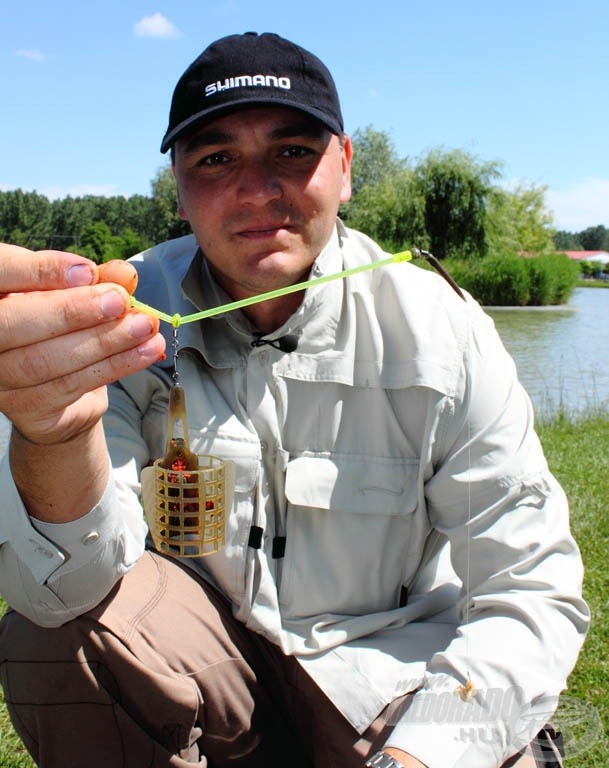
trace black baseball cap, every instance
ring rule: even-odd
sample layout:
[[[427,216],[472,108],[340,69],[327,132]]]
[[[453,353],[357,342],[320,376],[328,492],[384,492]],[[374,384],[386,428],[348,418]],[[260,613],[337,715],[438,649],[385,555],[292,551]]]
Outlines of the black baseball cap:
[[[273,33],[248,33],[224,37],[209,45],[197,59],[189,66],[178,81],[173,94],[168,127],[161,145],[161,153],[167,152],[181,134],[198,121],[218,116],[222,113],[249,106],[264,105],[294,108],[316,118],[326,125],[332,133],[339,135],[343,132],[343,120],[336,86],[328,69],[316,56],[297,45]]]

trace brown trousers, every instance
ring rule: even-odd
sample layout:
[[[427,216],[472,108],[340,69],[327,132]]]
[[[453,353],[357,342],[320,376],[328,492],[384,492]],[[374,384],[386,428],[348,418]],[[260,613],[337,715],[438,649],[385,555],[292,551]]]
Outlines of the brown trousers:
[[[312,768],[354,768],[383,746],[391,729],[385,711],[362,736],[356,732],[293,658],[284,656],[277,648],[236,622],[227,603],[212,589],[176,562],[148,552],[97,608],[57,629],[42,629],[10,610],[0,624],[0,678],[13,725],[37,764],[45,768],[171,768],[234,766],[241,768]],[[505,765],[515,768],[561,765],[544,759],[538,747],[512,759]],[[559,755],[551,740],[547,742],[548,755]]]

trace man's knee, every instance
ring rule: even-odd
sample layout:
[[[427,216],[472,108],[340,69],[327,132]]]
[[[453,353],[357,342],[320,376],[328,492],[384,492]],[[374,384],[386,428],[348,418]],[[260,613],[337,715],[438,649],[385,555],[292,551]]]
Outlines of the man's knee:
[[[214,753],[222,760],[231,751],[242,756],[256,750],[260,737],[256,727],[267,702],[255,674],[239,650],[240,629],[230,630],[229,614],[223,615],[224,606],[197,583],[196,579],[170,563],[157,562],[148,556],[96,609],[56,629],[41,628],[11,610],[0,624],[0,679],[13,724],[35,759],[43,742],[49,750],[61,750],[61,741],[71,741],[76,756],[82,742],[97,743],[103,754],[120,754],[121,743],[141,744],[140,752],[167,750],[169,754],[197,756],[195,740],[206,754]]]
[[[15,729],[36,761],[50,765],[59,760],[61,741],[77,742],[83,718],[92,721],[87,736],[97,747],[113,752],[113,735],[108,727],[112,713],[112,677],[104,668],[100,660],[91,658],[86,645],[86,631],[82,627],[83,621],[76,620],[57,629],[48,629],[37,626],[14,611],[9,611],[0,624],[0,682],[4,691],[6,705]],[[41,754],[41,744],[45,744],[46,754]]]
[[[0,624],[0,679],[5,695],[5,700],[15,729],[36,761],[43,765],[157,765],[180,765],[182,760],[196,764],[200,761],[197,740],[203,735],[197,721],[204,720],[201,710],[202,698],[195,681],[187,675],[177,673],[160,660],[155,669],[135,656],[121,640],[86,614],[56,629],[40,628],[11,610]],[[97,755],[100,762],[91,762],[91,755]]]

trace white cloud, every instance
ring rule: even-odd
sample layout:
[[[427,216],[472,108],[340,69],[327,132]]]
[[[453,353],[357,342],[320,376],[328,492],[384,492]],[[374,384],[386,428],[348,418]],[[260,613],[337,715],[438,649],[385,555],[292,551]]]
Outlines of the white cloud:
[[[158,12],[150,16],[146,16],[140,19],[134,26],[134,33],[136,37],[174,38],[179,37],[180,33],[177,27],[162,14]]]
[[[22,57],[38,62],[42,62],[46,61],[46,56],[40,50],[36,49],[29,49],[21,48],[16,51],[16,55]]]
[[[573,232],[577,232],[601,224],[609,227],[609,179],[588,178],[561,189],[548,189],[545,196],[547,208],[554,212],[554,225],[557,229]]]

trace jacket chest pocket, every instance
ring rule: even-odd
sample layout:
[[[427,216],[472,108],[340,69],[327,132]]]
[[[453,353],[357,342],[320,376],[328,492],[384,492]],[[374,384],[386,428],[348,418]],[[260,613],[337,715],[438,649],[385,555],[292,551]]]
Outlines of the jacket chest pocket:
[[[287,518],[285,559],[283,563],[280,600],[285,618],[298,618],[326,614],[359,615],[398,608],[410,539],[409,535],[413,514],[417,505],[418,460],[339,455],[325,456],[302,455],[289,462],[286,473]]]

